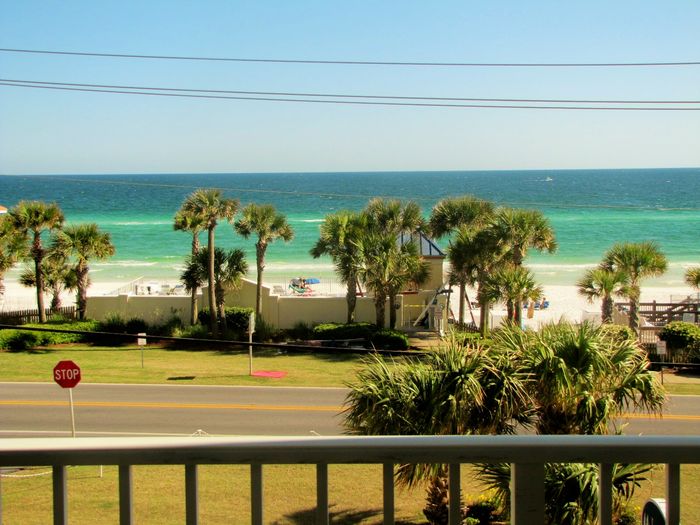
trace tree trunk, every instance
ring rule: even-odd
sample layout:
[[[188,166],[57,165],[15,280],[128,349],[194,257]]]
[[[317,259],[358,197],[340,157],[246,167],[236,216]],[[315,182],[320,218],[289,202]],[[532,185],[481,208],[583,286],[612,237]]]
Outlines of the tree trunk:
[[[612,324],[613,309],[614,303],[611,297],[604,297],[602,301],[601,314],[602,314],[601,319],[604,324]]]
[[[218,335],[218,327],[216,307],[217,303],[216,299],[215,286],[214,253],[215,248],[214,243],[214,228],[210,227],[208,230],[208,293],[209,300],[210,320],[210,329],[212,336],[216,338]]]
[[[217,311],[219,318],[219,322],[221,329],[220,333],[225,337],[227,329],[227,321],[225,307],[225,291],[222,286],[218,284],[216,285],[217,305]]]
[[[192,325],[196,324],[198,320],[197,295],[197,289],[198,288],[194,287],[191,293],[191,316],[190,320]]]
[[[459,323],[462,327],[465,322],[465,317],[466,295],[466,284],[464,281],[460,281],[459,284],[460,295],[459,300]],[[448,306],[449,309],[449,303]]]
[[[256,260],[257,272],[256,295],[256,307],[255,311],[257,320],[262,318],[262,281],[265,264],[264,258],[265,260],[266,244],[256,243]]]
[[[389,299],[389,326],[391,329],[395,329],[397,319],[396,310],[396,304],[397,294],[390,292]]]
[[[41,247],[39,233],[34,233],[34,241],[32,249],[32,255],[34,259],[35,265],[36,289],[37,304],[40,323],[45,323],[47,319],[45,310],[43,293],[44,283],[43,273],[41,267],[43,256],[43,251]]]
[[[347,287],[346,297],[347,307],[347,323],[353,323],[355,320],[355,311],[357,299],[357,281],[354,275],[348,280]]]
[[[61,290],[60,285],[56,284],[52,289],[52,297],[50,307],[52,313],[56,313],[62,306],[60,294],[61,294]]]
[[[486,337],[490,330],[489,322],[489,318],[490,306],[489,301],[479,297],[480,313],[480,317],[479,330],[481,337]]]
[[[637,335],[639,332],[639,304],[640,292],[639,287],[635,285],[631,285],[629,293],[630,306],[629,315],[629,326]]]
[[[79,320],[84,320],[86,315],[87,299],[87,275],[88,269],[80,266],[76,268],[77,278],[77,286],[78,290],[77,295],[77,311]]]
[[[376,323],[377,327],[380,329],[384,328],[385,324],[385,309],[386,297],[384,293],[379,292],[375,292],[376,294],[374,300],[375,305]]]

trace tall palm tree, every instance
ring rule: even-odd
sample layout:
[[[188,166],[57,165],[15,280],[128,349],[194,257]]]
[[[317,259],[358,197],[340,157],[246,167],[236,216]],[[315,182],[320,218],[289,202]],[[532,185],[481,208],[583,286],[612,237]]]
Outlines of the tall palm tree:
[[[460,318],[464,317],[464,288],[468,285],[477,285],[477,298],[480,309],[480,324],[479,329],[482,336],[486,336],[489,330],[489,315],[492,298],[487,292],[486,284],[489,276],[504,264],[504,249],[490,227],[475,229],[468,227],[459,227],[451,239],[448,254],[451,265],[450,276],[460,284]]]
[[[311,249],[310,253],[315,259],[328,254],[334,262],[336,272],[341,282],[346,285],[347,318],[348,323],[354,322],[357,293],[358,274],[362,265],[361,255],[358,242],[365,229],[366,222],[363,214],[350,211],[343,211],[327,215],[320,227],[320,235],[318,240]]]
[[[425,280],[428,271],[422,264],[414,242],[400,240],[404,234],[415,234],[425,225],[419,205],[412,201],[404,203],[399,200],[388,200],[377,198],[370,201],[363,212],[366,222],[366,229],[357,244],[360,249],[363,266],[359,274],[366,287],[373,291],[377,326],[382,327],[385,322],[385,303],[388,295],[391,307],[390,316],[390,327],[395,327],[396,313],[393,308],[396,303],[396,296],[407,282]]]
[[[602,266],[610,270],[623,272],[629,277],[629,283],[626,290],[626,294],[630,302],[629,327],[637,332],[639,327],[639,303],[641,292],[640,283],[643,278],[660,276],[667,270],[667,259],[654,242],[647,242],[633,243],[627,242],[615,244],[604,256]]]
[[[256,251],[257,282],[256,287],[256,318],[262,318],[262,285],[266,251],[270,243],[278,239],[288,242],[294,238],[294,232],[285,215],[278,213],[273,205],[267,204],[260,205],[252,203],[242,209],[241,217],[235,224],[235,230],[246,239],[253,233],[257,234]]]
[[[557,248],[557,244],[554,231],[545,216],[539,210],[517,209],[504,207],[498,210],[493,225],[495,234],[502,244],[507,247],[510,259],[517,266],[521,266],[527,254],[528,249],[533,248],[540,251],[555,252]]]
[[[219,220],[223,219],[231,224],[238,209],[238,200],[225,198],[220,189],[198,189],[186,198],[179,210],[188,215],[199,218],[207,232],[207,253],[209,254],[207,278],[208,286],[208,294],[210,309],[210,330],[213,336],[217,337],[218,327],[216,310],[215,273],[214,261],[215,247],[215,230]]]
[[[432,236],[438,238],[461,231],[461,240],[457,241],[454,236],[450,241],[447,252],[450,263],[450,281],[460,287],[459,301],[459,321],[462,325],[465,321],[465,313],[466,285],[475,282],[468,263],[472,258],[470,252],[474,248],[465,240],[487,225],[494,213],[494,207],[491,202],[482,200],[470,195],[444,199],[437,203],[433,209],[428,224],[428,228]]]
[[[204,218],[200,215],[190,213],[186,210],[180,209],[176,214],[174,218],[173,228],[177,231],[184,231],[192,233],[191,250],[190,256],[196,256],[200,250],[200,244],[199,235],[205,228],[205,223]],[[191,295],[191,311],[190,324],[193,325],[197,323],[197,292],[204,281],[185,283],[186,289]]]
[[[541,286],[536,283],[532,272],[521,266],[508,265],[498,270],[487,278],[483,292],[492,301],[502,300],[506,304],[507,318],[517,326],[521,326],[522,320],[522,303],[526,300],[538,300],[542,295],[543,291]]]
[[[602,323],[612,323],[614,303],[613,295],[622,296],[626,293],[628,282],[628,276],[623,272],[610,270],[600,266],[596,268],[588,270],[584,275],[577,283],[578,290],[580,295],[585,296],[591,303],[595,299],[601,299],[601,319]]]
[[[691,267],[686,270],[684,277],[685,281],[688,285],[697,289],[700,289],[700,267]]]
[[[237,249],[227,251],[216,247],[214,257],[216,300],[214,307],[210,307],[210,317],[212,310],[216,309],[221,323],[222,330],[225,334],[227,328],[225,308],[225,295],[226,289],[236,289],[240,286],[242,278],[248,271],[248,266],[243,250]],[[208,248],[204,247],[196,254],[190,256],[187,261],[186,267],[180,278],[186,286],[191,286],[191,283],[204,282],[208,276],[208,267],[210,258],[208,252]]]
[[[433,208],[428,224],[428,230],[433,237],[439,238],[452,233],[459,228],[468,227],[477,229],[485,225],[492,216],[495,210],[493,203],[478,198],[470,195],[446,198],[438,202]]]
[[[41,323],[46,322],[46,314],[44,306],[44,281],[42,269],[42,261],[46,254],[46,249],[43,245],[41,237],[43,232],[52,232],[58,230],[63,226],[64,216],[58,205],[54,203],[49,204],[39,201],[20,201],[17,205],[9,210],[8,215],[9,226],[25,245],[28,255],[34,262],[34,268],[36,279],[36,288],[37,306],[39,313],[39,319]]]
[[[85,319],[87,304],[87,290],[89,286],[89,267],[88,263],[92,260],[100,260],[110,257],[115,253],[115,249],[111,241],[109,233],[101,232],[96,223],[87,223],[67,226],[54,237],[53,249],[75,260],[74,268],[76,280],[77,295],[76,302],[79,320]]]

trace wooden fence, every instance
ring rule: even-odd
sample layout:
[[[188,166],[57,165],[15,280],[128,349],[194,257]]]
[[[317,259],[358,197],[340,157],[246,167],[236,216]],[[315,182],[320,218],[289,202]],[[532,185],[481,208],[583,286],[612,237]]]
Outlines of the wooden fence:
[[[27,309],[25,310],[21,310],[0,312],[0,324],[19,325],[39,322],[39,309]],[[77,314],[75,305],[52,310],[47,308],[45,311],[48,319],[53,315],[59,315],[66,318],[75,319]]]

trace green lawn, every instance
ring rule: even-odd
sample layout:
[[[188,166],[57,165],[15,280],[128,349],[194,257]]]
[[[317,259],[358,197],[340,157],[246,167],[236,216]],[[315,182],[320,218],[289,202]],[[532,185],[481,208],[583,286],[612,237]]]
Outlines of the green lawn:
[[[59,360],[71,359],[80,365],[84,383],[129,383],[309,386],[341,386],[352,378],[364,359],[358,355],[280,353],[276,350],[256,350],[253,363],[256,370],[279,370],[287,372],[287,376],[279,379],[249,377],[248,353],[212,350],[170,350],[151,346],[144,351],[144,366],[141,365],[141,351],[139,347],[102,348],[80,344],[25,352],[0,352],[0,381],[52,381],[52,368]],[[333,523],[382,523],[381,467],[374,465],[343,466],[332,465],[330,471]],[[280,524],[312,523],[315,504],[315,473],[312,466],[265,466],[265,522]],[[200,475],[201,517],[203,523],[249,523],[250,503],[249,468],[241,466],[202,466]],[[182,467],[135,467],[135,496],[136,522],[145,524],[180,523],[184,521],[184,473]],[[69,486],[70,500],[70,523],[118,523],[117,471],[115,467],[105,467],[104,477],[99,479],[97,467],[75,467],[70,469]],[[40,524],[51,522],[51,475],[26,478],[2,478],[3,523]],[[682,465],[683,523],[700,523],[700,500],[693,495],[700,486],[700,465]],[[396,499],[397,521],[405,523],[421,523],[425,489],[418,488],[410,491],[398,489]],[[663,497],[665,481],[663,471],[659,469],[636,493],[632,504],[640,508],[649,497]],[[700,383],[676,383],[666,374],[665,385],[670,393],[700,394]],[[465,467],[464,491],[466,500],[477,498],[480,490]]]

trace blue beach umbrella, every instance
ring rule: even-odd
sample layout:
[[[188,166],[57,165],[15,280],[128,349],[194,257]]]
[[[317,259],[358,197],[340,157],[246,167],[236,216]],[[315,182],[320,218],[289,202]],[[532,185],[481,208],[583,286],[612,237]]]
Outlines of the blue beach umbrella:
[[[317,278],[308,278],[306,279],[305,280],[306,284],[316,284],[320,283],[320,280]]]

